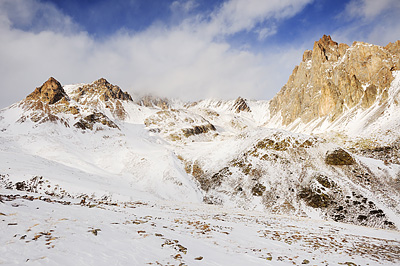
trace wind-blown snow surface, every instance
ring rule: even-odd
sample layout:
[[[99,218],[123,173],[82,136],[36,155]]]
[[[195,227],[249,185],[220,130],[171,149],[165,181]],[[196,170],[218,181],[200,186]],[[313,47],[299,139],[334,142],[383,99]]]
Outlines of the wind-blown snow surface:
[[[302,264],[319,265],[398,265],[400,258],[400,232],[321,221],[281,216],[268,216],[261,212],[251,212],[224,207],[178,202],[149,203],[144,201],[128,202],[114,204],[82,202],[67,198],[62,200],[52,197],[0,189],[1,198],[0,227],[0,264],[5,265],[176,265],[298,265]]]

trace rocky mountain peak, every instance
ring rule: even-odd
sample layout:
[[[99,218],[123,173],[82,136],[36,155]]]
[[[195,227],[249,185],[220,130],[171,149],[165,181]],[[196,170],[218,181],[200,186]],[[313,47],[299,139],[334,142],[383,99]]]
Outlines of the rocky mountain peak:
[[[321,44],[326,47],[335,46],[337,47],[338,45],[338,43],[332,40],[331,36],[329,35],[323,35],[323,36],[317,43]]]
[[[41,101],[49,104],[53,104],[59,101],[64,98],[64,99],[68,100],[68,97],[64,90],[62,86],[57,80],[52,77],[50,77],[43,85],[37,88],[30,94],[27,97],[28,100],[41,100]]]
[[[92,83],[77,88],[69,92],[70,98],[78,103],[83,105],[87,107],[92,107],[96,108],[100,105],[104,104],[106,108],[107,108],[117,117],[122,120],[127,116],[126,112],[123,106],[122,101],[133,101],[132,97],[128,92],[124,92],[118,85],[114,85],[109,82],[104,78],[100,78]]]
[[[328,61],[337,61],[340,57],[344,55],[345,52],[348,47],[348,45],[344,44],[339,44],[331,39],[331,36],[324,35],[320,40],[315,42],[314,45],[312,55],[312,60],[315,62],[320,62],[322,63]]]
[[[100,78],[92,83],[78,88],[76,92],[75,91],[71,97],[78,102],[86,103],[87,99],[91,99],[95,96],[99,96],[100,100],[105,102],[111,100],[121,100],[132,101],[132,98],[128,92],[122,91],[120,87],[116,85],[111,84],[104,78]]]
[[[101,78],[97,80],[92,83],[95,84],[99,86],[107,86],[111,85],[105,78]]]
[[[394,78],[392,71],[398,69],[400,64],[400,42],[398,41],[385,47],[358,42],[353,43],[351,47],[346,44],[339,44],[332,40],[330,36],[325,35],[315,43],[312,51],[308,50],[304,52],[302,62],[294,70],[288,81],[277,95],[271,100],[270,107],[271,114],[280,114],[284,125],[288,125],[299,118],[304,123],[323,117],[332,122],[341,116],[344,111],[357,106],[364,109],[368,108],[377,102],[382,104],[388,99],[388,89]]]

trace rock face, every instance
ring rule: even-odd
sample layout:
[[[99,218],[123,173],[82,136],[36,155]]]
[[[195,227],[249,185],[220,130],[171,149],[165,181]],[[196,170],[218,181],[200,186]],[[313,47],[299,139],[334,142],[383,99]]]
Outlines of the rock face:
[[[52,77],[50,77],[43,85],[35,89],[32,93],[28,95],[26,99],[29,100],[40,100],[45,103],[52,104],[56,103],[62,99],[68,100],[68,97],[61,85],[57,80]]]
[[[315,43],[312,51],[308,50],[304,52],[302,63],[295,67],[288,81],[277,95],[270,101],[270,111],[272,115],[280,114],[284,125],[287,125],[300,118],[303,123],[307,123],[317,118],[325,117],[332,121],[336,119],[346,110],[358,106],[365,109],[377,102],[384,103],[388,97],[388,89],[393,79],[392,71],[400,69],[400,41],[389,44],[385,47],[358,42],[354,42],[351,47],[345,44],[339,44],[333,41],[330,36],[325,35]]]
[[[246,112],[250,112],[251,111],[249,107],[246,102],[246,100],[241,97],[238,97],[235,102],[233,107],[236,113],[238,113],[242,111]]]
[[[333,151],[327,152],[325,159],[325,163],[326,163],[329,165],[353,165],[355,162],[351,155],[343,149],[340,148]]]
[[[102,78],[96,81],[91,84],[85,85],[79,88],[79,93],[75,94],[70,98],[72,98],[77,101],[81,101],[88,98],[88,96],[96,95],[100,95],[100,100],[105,102],[111,99],[118,100],[132,101],[132,97],[127,92],[123,92],[120,87],[109,83],[106,79]]]
[[[71,99],[85,106],[89,106],[95,108],[99,106],[104,104],[107,109],[109,109],[114,116],[122,120],[126,118],[127,114],[123,106],[122,102],[127,101],[133,101],[131,96],[126,92],[122,91],[119,86],[114,85],[110,83],[104,78],[100,78],[100,79],[92,83],[78,88],[70,94]]]
[[[93,130],[95,124],[98,123],[107,126],[111,128],[117,128],[119,129],[117,125],[106,116],[100,112],[96,112],[96,113],[91,114],[81,119],[76,123],[73,125],[77,128],[84,129],[82,130],[90,129],[88,130]]]
[[[210,131],[214,131],[217,129],[211,124],[204,124],[206,125],[195,126],[191,128],[183,129],[182,130],[184,134],[185,137],[189,137],[195,135],[197,135],[209,132]]]

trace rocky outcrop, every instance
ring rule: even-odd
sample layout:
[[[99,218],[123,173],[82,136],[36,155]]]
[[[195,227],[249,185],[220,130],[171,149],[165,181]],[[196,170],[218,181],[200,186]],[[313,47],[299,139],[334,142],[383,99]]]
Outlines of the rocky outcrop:
[[[79,102],[91,96],[98,95],[100,100],[104,102],[108,101],[112,99],[117,100],[132,101],[132,97],[128,93],[121,90],[119,86],[114,85],[110,83],[104,78],[100,78],[100,79],[96,81],[91,84],[85,85],[79,88],[77,93],[70,97]]]
[[[356,162],[355,161],[349,153],[344,150],[340,148],[337,149],[333,151],[327,152],[325,159],[325,163],[329,165],[352,165]]]
[[[287,125],[299,118],[304,124],[318,118],[325,117],[332,121],[338,118],[344,111],[357,106],[361,108],[368,108],[376,102],[383,103],[387,100],[389,87],[394,78],[392,71],[399,69],[400,61],[400,41],[392,43],[385,47],[358,42],[354,42],[351,47],[345,44],[339,44],[333,41],[330,36],[325,35],[315,43],[312,51],[308,50],[304,52],[302,62],[295,67],[288,81],[277,95],[270,101],[270,110],[272,115],[281,115],[283,124]]]
[[[137,105],[148,107],[156,107],[166,110],[170,108],[170,105],[168,99],[164,98],[161,98],[150,95],[146,95],[141,98],[140,99],[137,103],[139,104]]]
[[[119,129],[117,125],[106,116],[104,114],[97,112],[94,113],[89,115],[81,119],[76,123],[73,125],[77,128],[79,128],[85,130],[87,129],[92,130],[94,129],[94,125],[97,123],[107,126],[111,128],[115,128]]]
[[[206,134],[217,130],[208,120],[203,117],[197,114],[181,109],[169,109],[167,110],[161,110],[145,119],[144,123],[150,132],[160,133],[164,135],[169,139],[173,141],[181,141],[185,142],[189,138],[195,136],[211,137],[211,134]]]
[[[43,85],[37,88],[30,94],[25,98],[28,100],[39,100],[45,103],[52,104],[56,103],[61,100],[63,99],[68,102],[68,97],[64,90],[62,86],[57,80],[52,77],[50,77]]]
[[[400,56],[400,40],[395,41],[397,42],[391,43],[390,42],[387,46],[383,47],[390,52],[392,54],[397,55],[395,56]],[[400,69],[399,65],[397,65],[395,70],[400,70]]]
[[[183,132],[185,137],[187,137],[187,138],[194,135],[197,135],[209,132],[210,131],[214,131],[217,129],[211,124],[207,124],[203,125],[195,126],[191,128],[182,129]]]
[[[92,83],[78,88],[74,91],[70,93],[70,97],[75,101],[87,107],[98,108],[101,106],[104,106],[109,109],[114,116],[119,119],[123,120],[128,116],[123,106],[123,101],[133,101],[129,93],[122,91],[119,86],[114,85],[110,83],[104,78],[100,78],[100,79]]]
[[[62,113],[72,113],[76,111],[76,107],[70,105],[70,99],[59,82],[51,76],[42,86],[37,88],[22,101],[18,104],[25,112],[17,121],[19,124],[29,120],[37,124],[47,123],[45,122],[59,123],[67,127],[69,127],[68,121],[57,114]]]
[[[233,108],[237,114],[243,111],[245,112],[249,112],[251,111],[249,107],[246,102],[246,100],[241,97],[238,97],[235,102]]]

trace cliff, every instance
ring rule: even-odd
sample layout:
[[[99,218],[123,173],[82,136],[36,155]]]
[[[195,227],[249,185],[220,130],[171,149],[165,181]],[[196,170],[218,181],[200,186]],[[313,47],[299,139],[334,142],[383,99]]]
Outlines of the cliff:
[[[389,44],[385,47],[359,42],[355,42],[350,46],[333,41],[330,36],[324,35],[320,40],[315,42],[312,50],[305,50],[301,64],[295,67],[287,82],[276,96],[270,101],[270,111],[272,115],[281,115],[283,125],[288,125],[298,119],[303,123],[307,123],[315,119],[323,117],[332,122],[341,116],[345,111],[357,106],[362,109],[368,108],[378,101],[381,105],[387,101],[389,87],[394,78],[393,71],[400,70],[400,41]]]

